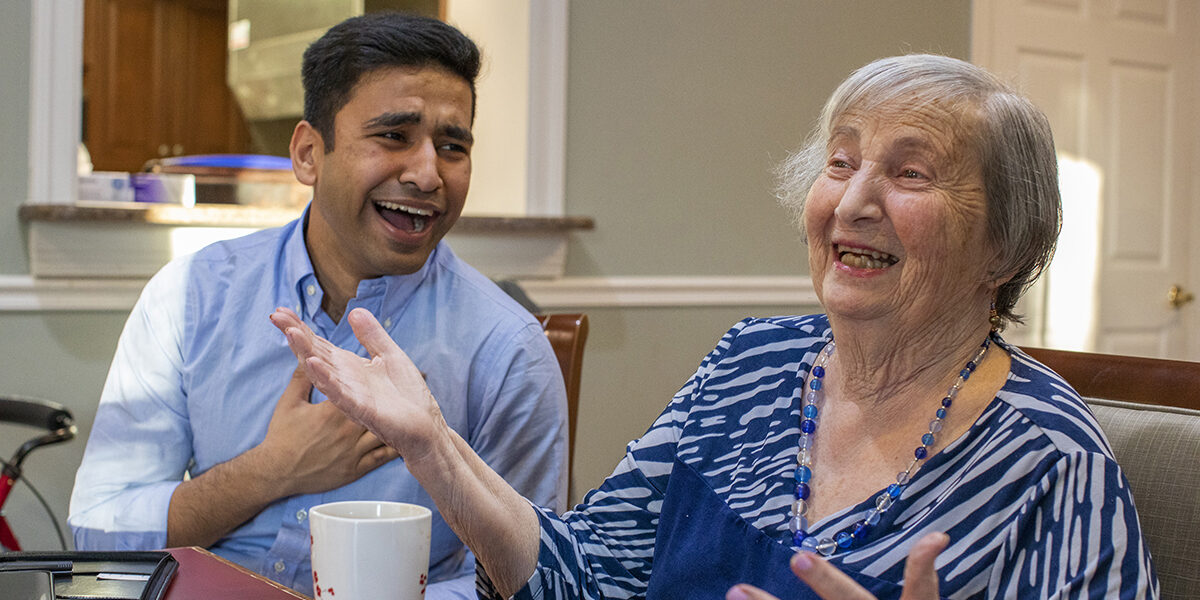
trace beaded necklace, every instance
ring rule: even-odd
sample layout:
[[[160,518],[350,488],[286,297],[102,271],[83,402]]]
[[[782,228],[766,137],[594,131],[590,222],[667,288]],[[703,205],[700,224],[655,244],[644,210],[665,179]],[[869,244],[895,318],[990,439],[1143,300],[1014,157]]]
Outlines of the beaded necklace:
[[[919,462],[926,459],[950,407],[961,388],[986,355],[991,342],[987,337],[972,359],[961,369],[957,380],[949,389],[914,454],[914,458],[905,470],[899,473],[895,483],[890,484],[875,500],[875,506],[868,510],[865,517],[829,538],[818,539],[809,534],[807,515],[813,472],[812,450],[820,409],[823,403],[822,380],[825,374],[825,366],[836,348],[832,339],[822,348],[812,369],[807,391],[802,402],[798,463],[794,476],[796,482],[795,497],[790,513],[789,527],[794,548],[817,552],[828,557],[838,550],[851,548],[865,538],[880,518],[902,494]]]

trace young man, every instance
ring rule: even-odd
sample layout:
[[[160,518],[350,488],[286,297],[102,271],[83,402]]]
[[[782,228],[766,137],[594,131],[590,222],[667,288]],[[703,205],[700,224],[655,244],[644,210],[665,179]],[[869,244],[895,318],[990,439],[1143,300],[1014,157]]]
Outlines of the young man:
[[[474,597],[474,558],[449,529],[396,453],[315,393],[268,316],[277,306],[289,306],[312,328],[344,348],[366,355],[342,316],[355,306],[370,309],[424,373],[448,423],[521,492],[538,503],[562,509],[565,503],[566,431],[565,393],[556,359],[536,320],[486,278],[459,260],[441,240],[461,214],[468,188],[478,49],[465,35],[437,20],[387,13],[352,18],[332,28],[304,54],[305,119],[295,128],[290,150],[296,177],[313,188],[313,201],[301,218],[287,226],[220,243],[166,265],[147,285],[122,334],[71,499],[70,522],[79,549],[139,549],[199,545],[294,588],[311,594],[307,509],[319,503],[352,499],[383,499],[419,503],[434,509],[429,598]]]

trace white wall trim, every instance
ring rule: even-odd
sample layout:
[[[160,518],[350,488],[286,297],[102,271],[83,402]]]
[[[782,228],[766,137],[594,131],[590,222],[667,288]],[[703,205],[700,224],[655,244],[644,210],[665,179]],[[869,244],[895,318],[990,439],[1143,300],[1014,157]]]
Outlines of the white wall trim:
[[[29,174],[27,203],[74,203],[76,196],[77,149],[80,140],[81,113],[83,0],[40,0],[31,3],[30,101]]]
[[[527,189],[526,214],[530,216],[560,216],[565,214],[565,172],[568,3],[560,0],[530,0],[529,49],[529,94],[526,185]]]
[[[127,311],[132,308],[145,284],[146,279],[108,279],[74,280],[38,279],[28,275],[0,275],[0,313],[9,312],[92,311]]]
[[[544,309],[579,308],[763,306],[820,306],[809,278],[802,276],[731,276],[661,277],[644,276],[640,277],[570,277],[551,280],[525,280],[520,283],[532,300]],[[23,275],[1,275],[0,280],[0,312],[101,311],[127,311],[131,309],[145,283],[145,279],[41,279]]]
[[[528,280],[519,282],[534,303],[544,309],[579,308],[738,306],[778,306],[782,305],[819,306],[810,278],[802,276],[642,276],[638,277],[569,277],[552,280]]]

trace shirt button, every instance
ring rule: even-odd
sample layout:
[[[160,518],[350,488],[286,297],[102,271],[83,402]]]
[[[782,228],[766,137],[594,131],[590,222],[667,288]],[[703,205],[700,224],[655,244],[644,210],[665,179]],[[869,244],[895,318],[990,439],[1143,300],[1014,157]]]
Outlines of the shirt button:
[[[299,523],[303,523],[306,518],[307,514],[305,509],[299,509],[296,513],[296,518]]]
[[[386,318],[382,325],[386,328],[390,328],[392,322],[390,318]]]
[[[315,285],[311,284],[309,284],[306,289],[307,294],[311,296],[314,295],[316,290]]]
[[[281,560],[279,560],[274,563],[273,567],[276,573],[282,573],[286,568],[286,564]]]

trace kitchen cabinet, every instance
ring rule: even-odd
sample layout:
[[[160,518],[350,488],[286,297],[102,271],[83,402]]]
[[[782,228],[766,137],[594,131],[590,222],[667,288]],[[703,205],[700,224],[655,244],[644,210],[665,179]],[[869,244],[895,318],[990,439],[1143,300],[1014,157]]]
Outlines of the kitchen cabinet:
[[[169,156],[216,153],[253,152],[250,132],[226,81],[227,0],[86,0],[84,7],[83,139],[89,150],[95,170],[138,171],[147,160]]]

